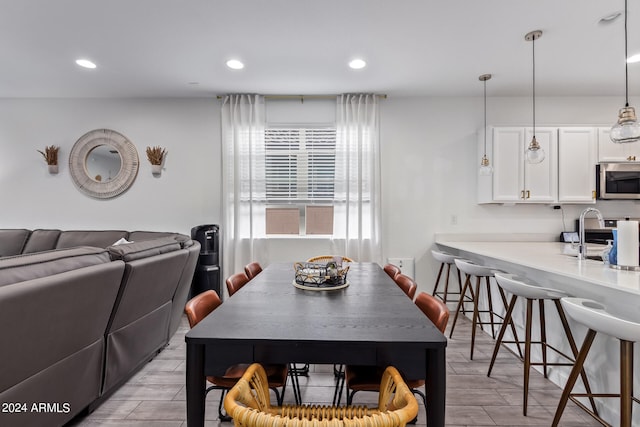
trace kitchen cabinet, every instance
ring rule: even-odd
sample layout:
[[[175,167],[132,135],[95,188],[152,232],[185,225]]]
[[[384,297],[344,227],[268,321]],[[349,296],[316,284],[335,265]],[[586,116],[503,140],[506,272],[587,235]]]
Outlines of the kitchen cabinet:
[[[478,176],[478,203],[555,203],[558,198],[558,162],[557,143],[558,128],[536,128],[536,139],[545,152],[545,160],[538,164],[531,164],[526,161],[525,152],[533,135],[531,128],[519,127],[492,127],[487,130],[487,135],[491,135],[487,142],[487,152],[493,167],[493,174],[489,176]]]
[[[598,133],[598,129],[593,127],[564,127],[558,129],[558,203],[595,203],[595,187],[596,181],[595,170]]]
[[[598,130],[598,162],[640,162],[640,142],[628,143],[620,144],[612,142],[609,135],[611,127],[600,127]]]

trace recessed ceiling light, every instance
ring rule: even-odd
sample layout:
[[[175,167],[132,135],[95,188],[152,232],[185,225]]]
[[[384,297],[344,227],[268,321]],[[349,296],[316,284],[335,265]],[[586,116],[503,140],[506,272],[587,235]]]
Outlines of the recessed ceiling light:
[[[348,64],[350,68],[355,69],[361,69],[365,67],[367,65],[365,61],[361,59],[353,59]]]
[[[640,54],[636,54],[629,57],[628,56],[627,63],[636,63],[640,62]]]
[[[226,62],[227,67],[228,67],[235,70],[243,69],[244,68],[244,64],[240,61],[236,59],[231,59]]]
[[[96,68],[96,64],[89,60],[85,59],[79,59],[75,61],[77,65],[81,66],[81,67],[90,69],[94,69]]]
[[[600,24],[608,24],[614,21],[622,15],[622,12],[618,11],[610,14],[601,18],[599,21]]]

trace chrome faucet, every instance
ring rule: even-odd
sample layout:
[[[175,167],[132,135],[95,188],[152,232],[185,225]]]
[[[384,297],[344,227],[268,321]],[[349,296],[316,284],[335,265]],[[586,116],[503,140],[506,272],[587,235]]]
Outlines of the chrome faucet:
[[[587,249],[585,240],[584,221],[585,217],[589,212],[593,212],[597,217],[601,229],[605,227],[603,218],[599,210],[595,208],[590,207],[583,210],[579,218],[579,237],[578,256],[578,260],[582,260],[586,259],[587,253]]]

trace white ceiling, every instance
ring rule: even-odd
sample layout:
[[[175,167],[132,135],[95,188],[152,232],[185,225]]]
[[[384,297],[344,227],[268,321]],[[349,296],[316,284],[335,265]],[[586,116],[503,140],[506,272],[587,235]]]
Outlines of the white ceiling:
[[[600,18],[625,8],[622,0],[205,0],[0,0],[0,97],[204,97],[233,92],[254,92],[266,94],[329,94],[361,91],[383,93],[393,96],[480,96],[483,88],[477,76],[489,72],[495,77],[486,84],[489,96],[531,95],[532,43],[524,40],[525,33],[538,28],[545,33],[536,43],[536,95],[624,95],[624,46],[623,17],[608,25],[599,24]],[[640,53],[640,1],[629,0],[629,54]],[[640,64],[629,64],[630,93],[640,96]],[[345,65],[353,57],[365,58],[369,67],[354,72]],[[95,70],[80,69],[73,61],[80,57],[91,58],[99,67]],[[246,69],[235,71],[226,68],[225,61],[233,57],[245,61]]]

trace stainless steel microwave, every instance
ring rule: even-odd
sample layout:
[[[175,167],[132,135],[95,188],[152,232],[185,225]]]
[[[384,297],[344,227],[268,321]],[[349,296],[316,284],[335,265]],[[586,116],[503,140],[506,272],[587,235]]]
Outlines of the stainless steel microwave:
[[[602,163],[596,166],[596,187],[597,199],[608,200],[628,200],[633,199],[640,200],[640,163]]]

